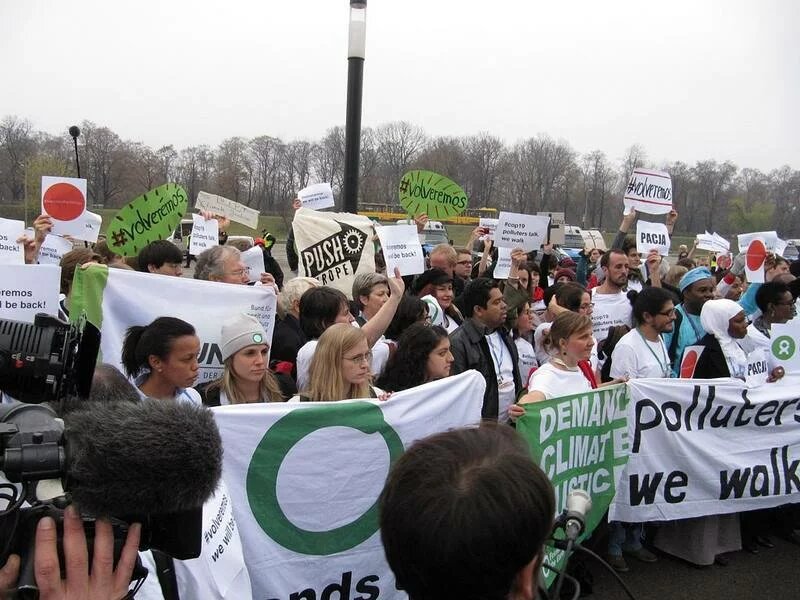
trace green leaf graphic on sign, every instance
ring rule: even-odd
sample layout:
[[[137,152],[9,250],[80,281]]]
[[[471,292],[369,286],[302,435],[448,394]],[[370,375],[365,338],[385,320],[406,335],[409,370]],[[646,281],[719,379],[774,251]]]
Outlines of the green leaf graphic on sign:
[[[111,222],[106,232],[109,247],[115,253],[122,256],[136,256],[143,247],[151,242],[169,237],[180,222],[188,207],[188,196],[182,187],[174,183],[166,183],[136,198],[118,212]]]
[[[423,170],[413,170],[406,173],[401,179],[399,187],[400,204],[410,216],[424,213],[434,220],[458,215],[466,209],[468,202],[465,192],[458,184],[447,178],[434,172]]]

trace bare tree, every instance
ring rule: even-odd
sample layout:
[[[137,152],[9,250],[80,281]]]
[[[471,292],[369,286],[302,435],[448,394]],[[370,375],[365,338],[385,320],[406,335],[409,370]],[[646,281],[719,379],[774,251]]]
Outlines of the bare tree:
[[[15,202],[24,199],[25,183],[25,174],[27,162],[34,154],[36,146],[32,131],[32,124],[27,120],[20,119],[15,116],[7,116],[0,123],[0,143],[2,147],[2,154],[0,158],[0,171],[3,175],[2,180],[3,186],[0,190],[0,197],[9,194],[11,200]]]

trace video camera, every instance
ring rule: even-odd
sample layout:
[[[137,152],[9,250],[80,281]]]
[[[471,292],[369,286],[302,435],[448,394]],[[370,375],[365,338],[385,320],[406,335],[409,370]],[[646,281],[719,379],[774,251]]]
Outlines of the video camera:
[[[49,315],[37,314],[33,324],[0,319],[0,391],[4,395],[0,408],[0,468],[7,481],[0,482],[0,567],[12,553],[20,554],[21,566],[16,598],[39,598],[33,572],[34,541],[37,522],[45,515],[55,519],[59,535],[59,553],[63,528],[63,510],[72,502],[70,473],[71,455],[69,434],[65,432],[64,421],[58,417],[65,405],[78,406],[88,398],[100,343],[100,332],[83,318],[71,324]],[[114,531],[116,565],[130,522],[142,523],[140,550],[156,549],[176,559],[196,558],[201,552],[202,508],[198,507],[177,513],[155,514],[113,515],[111,519]],[[91,552],[94,531],[93,520],[84,518],[88,544]],[[147,572],[138,564],[132,579],[142,579]]]

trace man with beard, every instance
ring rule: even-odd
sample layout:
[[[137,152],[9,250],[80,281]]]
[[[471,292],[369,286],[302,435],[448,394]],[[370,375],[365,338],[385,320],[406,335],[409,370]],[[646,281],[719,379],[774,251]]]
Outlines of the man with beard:
[[[676,307],[676,318],[671,332],[665,332],[663,336],[672,365],[673,377],[679,377],[680,367],[685,348],[696,344],[706,333],[700,321],[700,315],[703,304],[714,297],[715,283],[710,270],[706,267],[697,267],[687,272],[681,279],[679,283],[679,288],[683,296],[683,302]]]

